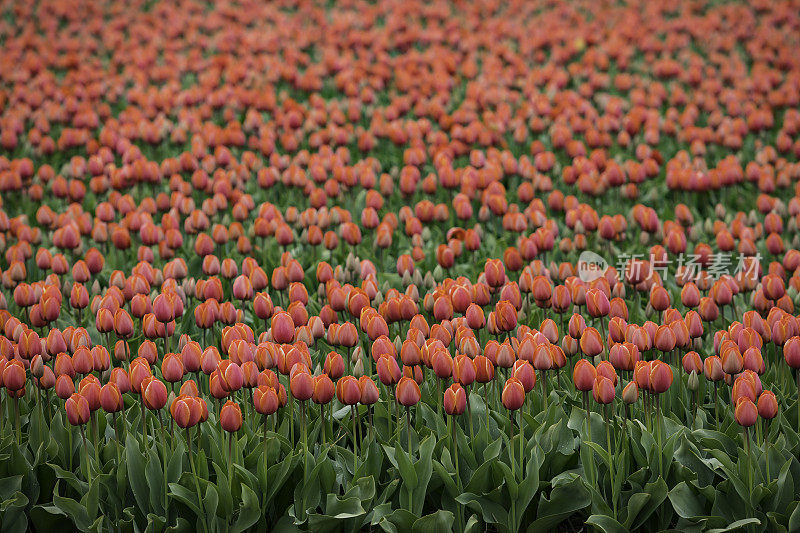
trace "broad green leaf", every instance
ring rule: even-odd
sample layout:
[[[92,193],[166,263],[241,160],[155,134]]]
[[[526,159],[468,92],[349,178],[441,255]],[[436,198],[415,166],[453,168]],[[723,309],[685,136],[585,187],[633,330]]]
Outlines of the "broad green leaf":
[[[125,447],[127,471],[130,486],[139,509],[144,514],[149,507],[149,500],[151,490],[145,476],[145,459],[139,450],[139,443],[129,433]]]
[[[455,517],[450,511],[440,510],[434,513],[424,516],[415,521],[412,528],[412,533],[452,533]]]
[[[253,490],[246,484],[242,484],[242,503],[239,510],[239,514],[236,522],[231,529],[232,532],[239,533],[247,530],[257,522],[261,514],[257,496]]]
[[[676,513],[683,518],[693,518],[698,516],[702,516],[707,514],[704,509],[697,496],[692,491],[686,482],[679,482],[669,493],[669,498]]]
[[[739,520],[730,524],[724,528],[717,528],[708,530],[708,533],[725,533],[740,530],[750,525],[760,525],[761,521],[756,518],[748,518],[746,519]]]
[[[626,533],[628,530],[612,517],[605,515],[598,515],[596,514],[589,517],[586,522],[587,524],[595,526],[596,529],[605,533]]]
[[[543,533],[551,531],[564,520],[588,506],[592,502],[582,479],[575,476],[572,481],[555,486],[551,492],[549,500],[543,493],[540,499],[536,514],[537,518],[527,529],[527,533]]]

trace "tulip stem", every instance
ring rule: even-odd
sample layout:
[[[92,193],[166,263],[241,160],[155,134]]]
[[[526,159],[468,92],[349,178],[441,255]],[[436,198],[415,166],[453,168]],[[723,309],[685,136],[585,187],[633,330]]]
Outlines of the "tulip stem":
[[[663,477],[663,470],[662,441],[663,437],[662,432],[662,428],[663,418],[661,410],[660,401],[660,396],[657,395],[655,398],[656,402],[657,446],[656,452],[658,456],[658,460],[659,472],[660,476]]]
[[[796,372],[796,378],[798,393],[798,399],[797,403],[798,411],[798,428],[800,428],[800,369],[796,369],[795,374]]]
[[[67,451],[66,456],[68,469],[72,472],[72,457],[73,453],[72,438],[72,431],[68,431],[67,434],[68,438],[67,445]]]
[[[410,410],[408,406],[406,406],[407,431],[408,447],[407,449],[410,456],[411,453],[411,429]]]
[[[113,422],[115,435],[116,445],[117,465],[118,469],[121,462],[120,440],[119,435],[119,429],[117,421],[117,414],[115,411],[113,414]]]
[[[169,517],[168,480],[167,476],[168,462],[168,454],[165,433],[165,428],[162,419],[161,411],[159,409],[158,415],[160,430],[159,434],[161,442],[163,462],[164,484],[164,507],[167,518],[167,523],[169,523]]]
[[[97,418],[96,412],[91,413],[90,420],[91,427],[92,441],[95,459],[98,465],[100,464],[99,453],[99,422]]]
[[[190,435],[190,428],[186,427],[186,436],[187,448],[192,472],[195,485],[198,502],[200,512],[201,512],[203,518],[201,521],[206,532],[210,530],[206,522],[202,496],[201,494],[194,457],[192,450]],[[199,434],[199,428],[198,430],[198,436]]]
[[[88,447],[85,435],[84,425],[82,424],[78,427],[80,427],[81,434],[84,452],[85,466],[85,475],[87,483],[90,485],[90,477],[89,458]]]
[[[604,408],[604,415],[606,430],[607,444],[607,448],[610,460],[609,461],[609,473],[611,484],[611,493],[613,514],[613,518],[616,519],[617,515],[617,504],[615,492],[615,479],[614,464],[616,459],[615,454],[612,457],[611,436],[611,431],[609,421],[608,410],[609,406],[607,404]],[[659,448],[659,454],[660,452],[660,446]]]
[[[19,403],[19,398],[15,396],[14,399],[15,423],[16,431],[16,444],[19,445],[21,441],[21,425]]]
[[[769,448],[769,438],[768,434],[769,426],[769,420],[765,420],[764,436],[765,454],[766,478],[767,486],[771,481],[770,471]]]
[[[144,397],[140,395],[141,413],[141,426],[143,441],[142,445],[146,447],[147,436],[146,417],[146,413],[144,401]]]
[[[752,459],[750,443],[749,432],[749,428],[745,426],[744,430],[747,455],[748,463],[748,484],[749,494],[752,494],[753,490],[753,476]]]
[[[303,459],[304,477],[304,486],[307,479],[307,457],[308,453],[307,434],[306,407],[305,401],[301,403],[301,415],[302,425],[303,447],[303,451],[304,455]]]
[[[320,402],[320,415],[321,431],[322,435],[323,445],[327,444],[327,426],[325,416],[324,404]],[[266,419],[265,421],[265,432],[266,430]]]
[[[543,391],[544,409],[545,413],[548,409],[548,401],[547,378],[547,373],[546,371],[542,371],[542,379]]]
[[[465,387],[467,412],[468,416],[470,433],[470,442],[474,441],[474,429],[471,408],[469,389],[471,387]]]
[[[358,445],[357,432],[356,413],[356,409],[355,405],[351,405],[352,429],[354,461],[353,479],[356,479],[356,477],[358,466]]]
[[[514,455],[513,437],[514,435],[514,423],[513,412],[509,411],[509,417],[511,422],[510,429],[510,433],[509,450],[511,462],[512,478],[517,482],[516,469],[516,463]],[[516,531],[516,499],[512,497],[511,500],[511,519],[512,531]]]
[[[294,437],[294,426],[293,411],[294,403],[293,396],[289,393],[289,400],[290,410],[289,414],[290,436],[290,441],[293,445],[295,444]]]
[[[452,419],[452,415],[448,419],[448,423],[451,427],[452,431],[451,435],[452,451],[454,462],[456,487],[460,494],[462,491],[460,477],[457,436],[457,424]],[[459,531],[464,531],[463,516],[463,507],[460,503],[456,502],[457,508],[457,516],[459,527]]]
[[[228,475],[229,493],[233,498],[233,449],[234,433],[230,431],[229,435],[228,452]]]
[[[520,456],[519,460],[520,466],[520,472],[521,478],[524,474],[524,441],[525,437],[524,430],[522,426],[522,412],[521,409],[518,413],[518,422],[520,437],[520,442],[519,446]]]

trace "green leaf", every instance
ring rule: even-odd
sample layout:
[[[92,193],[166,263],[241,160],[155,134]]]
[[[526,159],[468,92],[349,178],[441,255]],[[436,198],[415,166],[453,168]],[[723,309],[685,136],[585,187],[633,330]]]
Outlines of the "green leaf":
[[[436,512],[420,518],[414,522],[412,529],[412,533],[451,533],[455,517],[450,511],[440,510]]]
[[[248,485],[242,483],[242,503],[240,507],[239,515],[231,531],[235,533],[239,533],[245,531],[256,523],[260,517],[261,513],[257,495]]]
[[[158,510],[160,512],[164,512],[164,507],[162,499],[162,495],[164,491],[164,475],[161,462],[155,449],[149,449],[145,472],[145,477],[147,482],[150,502],[150,509]]]
[[[90,523],[85,507],[73,499],[69,498],[63,497],[55,493],[53,496],[53,504],[67,516],[68,516],[79,530],[88,530]]]
[[[610,456],[606,449],[594,442],[590,441],[583,441],[582,444],[588,447],[592,450],[598,455],[599,455],[606,467],[610,467],[610,463],[611,461]]]
[[[139,444],[129,433],[125,447],[126,453],[126,457],[127,473],[131,488],[139,510],[145,513],[149,506],[150,489],[145,476],[145,459],[139,450]]]
[[[200,517],[203,514],[198,506],[198,501],[196,493],[177,483],[169,483],[169,494],[171,497],[176,499],[184,504],[192,510],[196,516]]]
[[[645,487],[645,492],[636,494],[631,497],[628,504],[628,513],[624,524],[626,528],[633,529],[638,529],[662,504],[667,497],[668,491],[668,487],[663,478],[659,477],[656,482],[648,483]],[[645,494],[646,498],[638,497]],[[635,497],[638,501],[634,502]]]
[[[589,517],[586,522],[587,524],[595,526],[595,528],[606,533],[626,533],[628,530],[612,517],[605,515],[598,515],[596,514]]]
[[[204,511],[206,515],[212,518],[216,516],[219,502],[219,495],[214,484],[209,482],[207,486],[205,497],[203,501]]]
[[[689,519],[699,516],[704,516],[707,514],[700,502],[698,497],[691,489],[686,482],[680,482],[670,491],[668,496],[676,513],[681,517]]]
[[[99,501],[100,483],[100,477],[94,477],[91,482],[89,491],[87,492],[82,501],[86,508],[87,515],[90,522],[92,522],[97,518]]]
[[[746,526],[751,525],[760,525],[761,521],[756,518],[748,518],[739,520],[728,525],[727,527],[723,528],[710,529],[707,533],[725,533],[742,529]]]
[[[33,526],[36,531],[48,531],[69,530],[71,525],[66,514],[60,509],[53,505],[36,505],[31,510],[30,515]]]
[[[453,478],[454,475],[447,471],[443,465],[438,461],[434,460],[433,463],[434,470],[436,471],[437,475],[447,490],[447,494],[454,498],[459,494],[456,484]]]
[[[384,531],[392,533],[403,533],[412,530],[414,522],[417,520],[417,516],[410,512],[404,509],[397,509],[390,514],[385,516],[378,524]]]
[[[537,519],[527,528],[527,533],[542,533],[554,530],[556,526],[572,515],[588,506],[591,501],[590,495],[582,479],[576,476],[571,481],[555,486],[551,492],[549,499],[542,495],[540,499],[536,515]]]
[[[456,498],[456,501],[481,514],[484,522],[488,524],[505,524],[507,521],[508,513],[504,507],[488,498],[471,493],[465,492]]]
[[[182,440],[176,437],[176,448],[167,464],[167,479],[169,483],[178,482],[183,471],[183,460],[185,453],[185,447]]]
[[[788,531],[800,531],[800,504],[798,504],[792,513],[789,518],[788,527]]]
[[[21,475],[13,475],[0,479],[0,501],[8,499],[16,492],[20,490],[23,476]]]
[[[408,490],[412,490],[417,486],[418,480],[415,469],[407,453],[399,446],[392,448],[384,446],[389,459],[397,469],[403,481],[404,485]]]
[[[419,444],[419,458],[414,464],[417,479],[417,483],[413,492],[414,512],[419,516],[422,512],[425,502],[425,498],[428,490],[428,486],[433,470],[432,461],[432,457],[436,442],[433,436],[429,435]]]

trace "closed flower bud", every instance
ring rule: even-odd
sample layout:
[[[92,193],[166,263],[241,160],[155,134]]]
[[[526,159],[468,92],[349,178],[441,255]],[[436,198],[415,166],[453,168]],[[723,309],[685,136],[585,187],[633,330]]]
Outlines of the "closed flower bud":
[[[421,400],[421,392],[419,386],[414,379],[407,377],[403,377],[398,383],[396,389],[396,397],[398,402],[403,406],[408,407],[416,405]]]
[[[220,424],[223,429],[228,432],[233,433],[237,432],[241,428],[243,420],[241,410],[239,405],[229,400],[225,403],[220,412]]]
[[[758,415],[758,409],[751,399],[747,397],[740,398],[736,404],[734,413],[736,421],[741,426],[746,428],[752,426],[756,423]]]
[[[337,398],[343,405],[355,405],[359,403],[361,396],[361,391],[357,379],[353,376],[344,376],[336,383],[336,392]]]
[[[157,379],[151,377],[149,380],[142,384],[142,395],[146,408],[153,410],[160,410],[166,405],[168,393],[165,384]]]
[[[773,392],[764,390],[758,398],[757,407],[759,416],[767,420],[775,418],[778,412],[778,404],[776,396]]]
[[[604,405],[613,402],[615,391],[612,381],[606,377],[598,374],[595,379],[592,389],[592,395],[595,401],[596,402]]]
[[[585,359],[579,359],[576,363],[573,372],[573,381],[577,390],[582,391],[587,391],[592,390],[597,373],[595,367],[590,362]]]
[[[657,360],[651,363],[650,380],[650,390],[654,393],[659,394],[668,390],[672,383],[673,379],[673,374],[671,366],[661,361]]]
[[[103,410],[108,413],[114,413],[122,410],[123,406],[122,396],[119,387],[114,383],[109,382],[100,389],[100,404]]]
[[[461,385],[454,383],[445,390],[443,401],[445,412],[449,415],[462,415],[465,409],[467,400],[465,390]]]
[[[377,402],[379,398],[379,391],[374,381],[366,375],[359,378],[358,384],[361,392],[360,403],[367,405],[371,405]]]
[[[627,384],[623,390],[622,395],[622,399],[625,404],[632,404],[638,401],[639,395],[639,389],[637,385],[633,380]]]
[[[513,411],[521,408],[525,400],[525,392],[524,387],[521,381],[511,376],[506,382],[503,388],[501,399],[503,406],[508,410]]]
[[[326,404],[331,401],[335,393],[335,389],[334,384],[330,377],[326,374],[323,374],[313,377],[313,389],[312,400],[318,404]]]
[[[295,367],[299,366],[305,370],[293,373],[290,379],[290,392],[294,398],[300,401],[307,401],[312,397],[314,388],[313,379],[312,377],[301,363],[297,363]]]
[[[66,400],[65,407],[68,420],[71,425],[76,426],[85,424],[89,421],[91,414],[88,401],[81,394],[74,393]]]
[[[262,385],[253,390],[253,401],[256,412],[263,415],[270,415],[276,412],[280,405],[280,404],[277,392],[272,386]]]

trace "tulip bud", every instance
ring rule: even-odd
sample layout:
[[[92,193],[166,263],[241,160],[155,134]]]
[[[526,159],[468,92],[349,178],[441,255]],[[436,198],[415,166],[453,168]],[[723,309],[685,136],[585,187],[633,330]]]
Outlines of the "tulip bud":
[[[76,426],[85,424],[89,421],[91,414],[89,404],[86,398],[80,394],[74,393],[66,400],[65,407],[68,420],[71,425]]]
[[[501,400],[505,408],[511,411],[517,410],[524,404],[525,396],[525,392],[523,384],[518,379],[511,377],[506,382],[502,391]]]
[[[233,433],[237,432],[241,428],[243,420],[241,410],[239,405],[229,400],[225,403],[220,412],[220,424],[223,429],[228,432]]]
[[[639,395],[639,389],[637,385],[633,380],[627,384],[623,390],[622,395],[622,399],[625,404],[632,404],[638,401]]]
[[[419,386],[414,379],[407,377],[403,377],[398,383],[396,390],[396,397],[398,402],[405,407],[409,407],[417,404],[421,398],[421,392]]]
[[[692,370],[688,377],[687,386],[688,389],[693,392],[697,391],[699,387],[699,379],[697,371]]]
[[[767,420],[775,418],[778,412],[778,403],[775,394],[770,391],[764,390],[758,398],[757,407],[759,416]]]
[[[454,383],[445,390],[443,401],[445,412],[449,415],[462,415],[465,409],[467,400],[465,391],[462,386],[456,383]]]
[[[736,421],[741,426],[746,428],[752,426],[756,423],[758,415],[758,409],[751,399],[747,397],[742,397],[737,401],[734,413]]]

